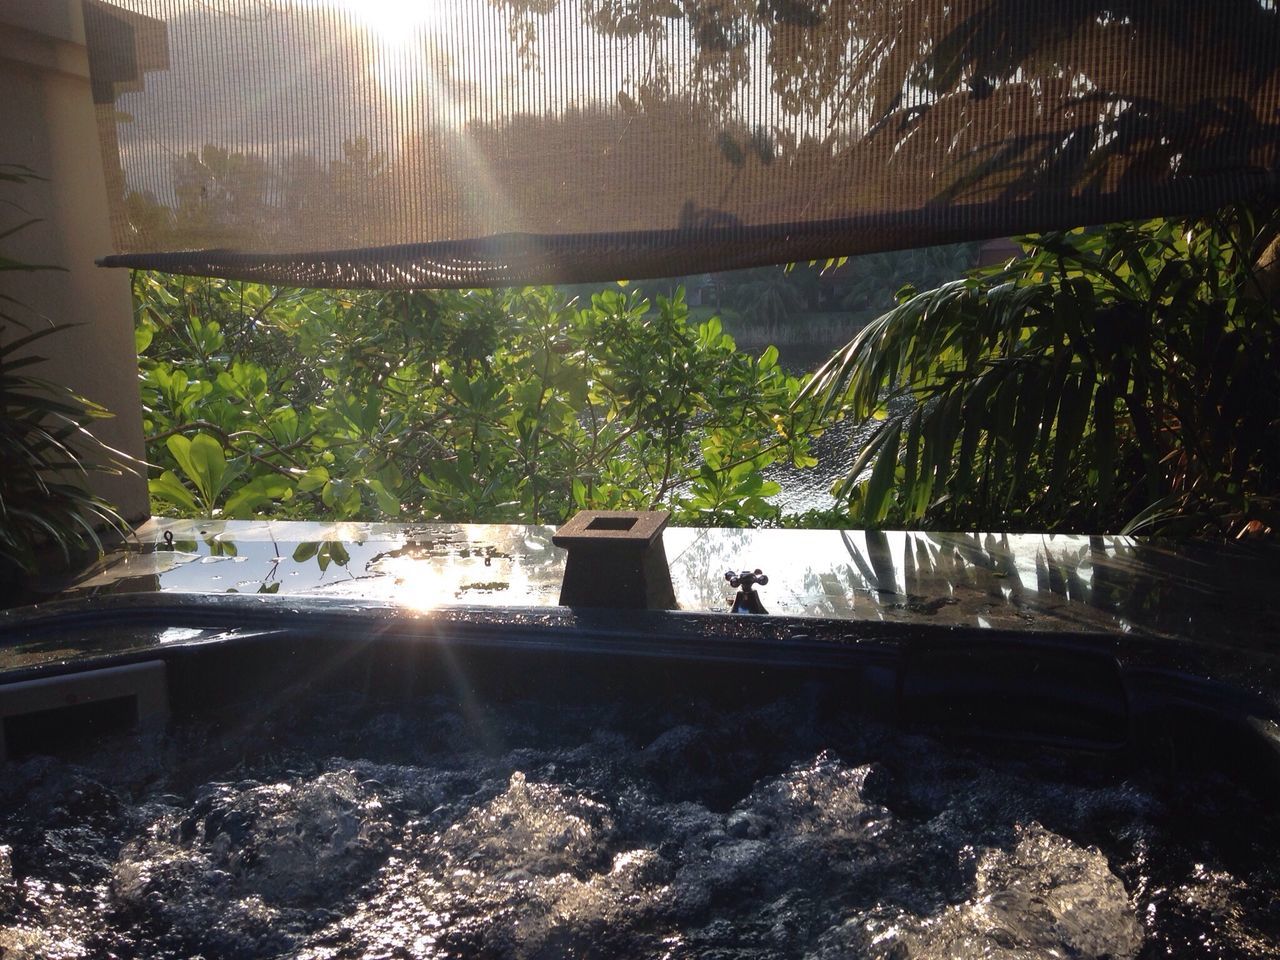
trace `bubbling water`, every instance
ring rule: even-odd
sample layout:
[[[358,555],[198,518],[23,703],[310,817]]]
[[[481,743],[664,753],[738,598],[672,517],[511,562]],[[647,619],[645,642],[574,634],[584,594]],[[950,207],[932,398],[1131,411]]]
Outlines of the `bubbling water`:
[[[1222,812],[1223,794],[1203,787],[1160,794],[1046,761],[999,760],[850,717],[820,719],[804,697],[732,711],[695,705],[664,712],[631,705],[571,707],[529,703],[466,709],[442,697],[377,710],[356,701],[328,701],[306,716],[283,717],[253,734],[219,734],[188,724],[161,741],[122,739],[74,762],[39,757],[10,767],[0,795],[0,956],[7,958],[364,958],[646,956],[677,958],[983,958],[1203,956],[1262,957],[1280,954],[1272,823],[1245,795],[1229,794],[1234,816],[1249,817],[1256,836],[1227,850],[1181,828],[1197,813]]]

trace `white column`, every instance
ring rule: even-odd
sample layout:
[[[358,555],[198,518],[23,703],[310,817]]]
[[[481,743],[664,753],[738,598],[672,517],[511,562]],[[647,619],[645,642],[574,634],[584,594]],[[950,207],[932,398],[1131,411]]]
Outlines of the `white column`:
[[[112,251],[107,189],[101,160],[79,0],[0,0],[0,162],[23,164],[45,179],[20,185],[0,184],[0,200],[19,204],[21,212],[7,206],[0,223],[14,224],[19,214],[43,220],[0,243],[0,252],[21,260],[60,265],[67,272],[7,273],[0,280],[0,288],[48,320],[81,325],[42,341],[33,349],[50,359],[38,372],[109,409],[115,416],[96,425],[93,432],[107,444],[141,459],[143,452],[142,422],[128,272],[95,267],[95,259]],[[138,523],[150,514],[144,475],[115,477],[95,476],[90,483],[96,492],[113,503],[125,518]]]

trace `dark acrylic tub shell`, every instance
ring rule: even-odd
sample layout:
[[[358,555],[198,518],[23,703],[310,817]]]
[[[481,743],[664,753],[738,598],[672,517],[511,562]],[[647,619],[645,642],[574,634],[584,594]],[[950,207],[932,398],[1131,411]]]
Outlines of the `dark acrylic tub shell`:
[[[291,697],[334,689],[391,697],[440,690],[476,701],[525,697],[609,699],[611,692],[642,690],[656,699],[698,697],[735,704],[810,686],[823,700],[935,734],[1080,752],[1120,766],[1150,768],[1179,775],[1211,765],[1262,791],[1280,787],[1280,715],[1274,695],[1276,658],[1262,650],[1219,650],[1204,644],[1101,633],[1037,633],[916,624],[675,612],[456,607],[416,614],[392,605],[297,597],[143,595],[55,603],[8,615],[0,628],[0,703],[21,684],[35,680],[72,690],[80,673],[139,664],[162,664],[170,711],[176,716],[223,714],[248,724]]]

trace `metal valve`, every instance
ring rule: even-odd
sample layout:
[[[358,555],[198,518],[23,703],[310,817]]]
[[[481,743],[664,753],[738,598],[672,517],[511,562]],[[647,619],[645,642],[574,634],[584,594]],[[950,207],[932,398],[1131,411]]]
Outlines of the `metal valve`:
[[[754,614],[766,614],[767,612],[753,587],[757,585],[763,586],[768,584],[768,577],[759,568],[752,571],[743,571],[736,573],[730,570],[725,573],[725,580],[738,591],[731,609],[731,613]]]

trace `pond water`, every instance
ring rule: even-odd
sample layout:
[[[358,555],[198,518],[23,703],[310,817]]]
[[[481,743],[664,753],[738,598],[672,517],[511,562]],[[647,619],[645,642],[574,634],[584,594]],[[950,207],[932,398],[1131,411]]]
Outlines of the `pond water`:
[[[0,796],[0,953],[8,958],[523,957],[816,958],[1271,957],[1280,952],[1276,816],[1226,783],[1204,782],[1145,786],[1062,760],[999,758],[904,734],[798,696],[733,709],[705,703],[649,707],[641,697],[579,706],[524,702],[488,706],[436,696],[384,705],[334,698],[241,730],[187,721],[162,740],[122,738],[71,760],[32,758],[7,768]]]
[[[810,452],[819,460],[813,468],[796,469],[788,463],[775,464],[766,471],[766,479],[779,483],[783,490],[770,500],[782,509],[783,514],[803,513],[807,511],[835,509],[839,504],[831,492],[832,485],[843,479],[878,426],[878,420],[860,423],[845,420],[834,424],[811,442]],[[792,375],[799,376],[812,373],[828,360],[838,347],[818,347],[802,345],[791,345],[779,349],[779,363]],[[891,401],[890,409],[898,413],[910,408],[910,400]]]
[[[845,476],[879,423],[874,421],[860,425],[846,419],[835,424],[820,436],[811,441],[810,452],[819,462],[811,468],[798,469],[787,463],[775,464],[765,472],[766,479],[779,483],[782,488],[780,493],[769,499],[786,514],[801,513],[812,510],[834,509],[838,503],[831,491],[834,484]]]
[[[797,469],[786,463],[776,464],[766,472],[766,479],[779,483],[783,490],[770,501],[782,509],[783,514],[800,513],[811,510],[834,509],[837,504],[831,493],[831,486],[843,477],[876,427],[877,423],[857,424],[850,421],[840,421],[811,442],[811,452],[819,462],[813,468]],[[779,348],[779,364],[795,377],[811,374],[830,358],[837,347],[820,347],[792,344]]]

